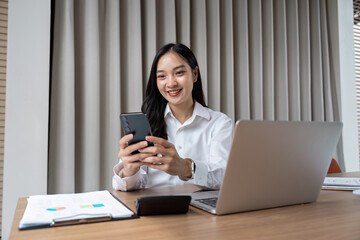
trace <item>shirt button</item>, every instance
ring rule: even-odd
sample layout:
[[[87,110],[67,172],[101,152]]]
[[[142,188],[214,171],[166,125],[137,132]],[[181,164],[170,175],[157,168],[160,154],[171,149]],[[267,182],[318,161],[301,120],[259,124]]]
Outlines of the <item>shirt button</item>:
[[[178,146],[178,149],[181,150],[182,148],[182,146]]]

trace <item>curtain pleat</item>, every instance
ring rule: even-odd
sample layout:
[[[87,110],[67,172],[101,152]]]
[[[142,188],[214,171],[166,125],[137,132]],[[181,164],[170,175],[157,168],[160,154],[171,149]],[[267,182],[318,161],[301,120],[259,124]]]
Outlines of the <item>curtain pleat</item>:
[[[191,16],[190,9],[191,9],[190,4],[190,0],[176,0],[176,30],[177,42],[180,42],[190,47],[190,39],[191,33],[190,35],[191,27],[191,21],[190,14]]]
[[[220,3],[220,79],[221,83],[220,87],[221,91],[220,102],[221,100],[220,111],[227,113],[230,118],[234,119],[235,115],[235,111],[234,104],[235,106],[234,76],[234,61],[233,48],[234,44],[233,39],[234,34],[233,33],[233,5],[231,0],[221,0]]]
[[[323,86],[322,82],[323,76],[322,68],[321,37],[320,14],[320,9],[319,0],[314,1],[310,1],[310,23],[311,27],[310,29],[311,51],[311,74],[312,92],[311,96],[312,102],[312,120],[317,121],[324,121],[324,117]]]
[[[191,47],[194,51],[195,56],[200,56],[197,59],[199,66],[201,74],[202,79],[202,83],[204,91],[205,99],[208,99],[207,88],[208,90],[207,69],[207,58],[208,60],[207,51],[207,31],[206,8],[206,4],[205,0],[199,0],[195,1],[191,1]]]
[[[301,121],[300,110],[300,91],[299,68],[299,47],[298,8],[298,0],[286,2],[286,22],[287,52],[288,68],[288,72],[289,104],[289,120],[294,121]]]
[[[250,83],[250,100],[251,104],[250,113],[250,118],[255,120],[259,120],[263,119],[263,70],[262,51],[263,53],[262,44],[262,23],[261,0],[254,0],[253,1],[249,1],[248,10],[251,14],[248,15],[250,24],[249,25],[249,76],[251,80]]]
[[[328,38],[324,37],[321,38],[322,53],[322,57],[323,81],[324,103],[324,115],[325,121],[332,121],[334,120],[333,115],[333,106],[331,94],[330,68],[329,57],[329,47]],[[325,0],[321,0],[320,4],[321,4],[320,12],[321,32],[321,36],[328,36],[327,27],[326,4]]]
[[[234,17],[234,22],[238,24],[234,24],[234,47],[233,51],[234,59],[234,75],[235,99],[235,119],[242,120],[246,119],[250,119],[250,87],[249,58],[249,26],[248,1],[246,0],[242,0],[238,1],[235,1],[233,5],[234,7]]]
[[[298,7],[299,11],[298,15],[299,19],[299,57],[300,91],[300,97],[301,107],[300,105],[301,119],[303,121],[311,121],[312,117],[311,108],[311,61],[310,26],[309,5],[309,1],[298,1]]]
[[[156,20],[156,0],[142,0],[141,5],[141,10],[142,20],[141,24],[142,40],[142,54],[143,58],[142,59],[143,69],[142,74],[143,76],[142,85],[147,86],[146,85],[151,68],[153,58],[155,55],[157,50],[156,37],[156,27],[157,29]],[[143,87],[143,96],[145,96],[146,87]]]
[[[212,106],[213,109],[219,111],[221,103],[221,70],[219,69],[221,56],[220,58],[221,51],[220,48],[220,4],[218,0],[211,0],[206,2],[206,17],[207,25],[206,33],[207,31],[206,42],[207,46],[211,46],[211,48],[208,47],[207,52],[207,77],[202,76],[203,80],[207,81],[207,97],[206,99],[209,106]],[[202,75],[204,72],[201,68]]]
[[[273,21],[274,17],[273,10],[273,1],[262,1],[262,24],[263,56],[263,62],[262,60],[263,68],[263,120],[275,120],[274,99],[274,38],[274,30]]]
[[[157,0],[156,3],[156,21],[157,29],[156,33],[157,39],[157,49],[161,47],[165,44],[171,42],[176,42],[176,17],[175,0]]]
[[[76,170],[75,181],[76,179],[75,187],[76,191],[87,191],[100,188],[100,174],[101,162],[99,161],[100,155],[100,85],[100,61],[99,10],[99,5],[97,1],[77,1],[75,7],[75,13],[78,21],[75,25],[75,119],[75,166]]]
[[[274,83],[275,111],[275,120],[288,120],[289,116],[288,109],[288,75],[287,70],[288,66],[287,55],[286,27],[286,11],[285,0],[274,0],[274,49],[275,53],[274,60],[274,72],[275,79]]]
[[[120,67],[121,71],[120,81],[121,81],[121,112],[131,112],[138,111],[143,101],[143,94],[145,86],[142,83],[143,76],[142,75],[142,48],[141,14],[141,9],[140,0],[125,0],[120,2],[120,22],[122,23],[120,27],[120,39],[121,63]]]
[[[111,188],[112,166],[117,163],[118,142],[121,136],[119,113],[140,111],[153,58],[158,48],[169,42],[180,42],[190,47],[198,59],[207,103],[210,108],[224,112],[235,121],[241,119],[307,121],[331,121],[339,119],[339,80],[334,77],[332,53],[337,46],[331,46],[331,38],[337,37],[329,33],[329,13],[327,9],[327,0],[104,0],[56,0],[55,14],[51,92],[49,155],[49,193],[76,192]],[[342,150],[338,148],[337,158],[342,163]]]
[[[75,156],[75,73],[75,56],[74,51],[75,47],[74,38],[74,1],[70,0],[61,2],[56,1],[55,14],[55,22],[59,22],[62,24],[54,29],[53,56],[54,54],[52,73],[50,104],[50,125],[51,127],[49,135],[50,140],[49,142],[48,193],[67,192],[75,192],[75,175],[76,175],[74,158]]]
[[[104,27],[100,29],[100,44],[101,48],[100,55],[101,59],[100,66],[101,83],[100,88],[100,156],[98,160],[100,163],[100,186],[106,186],[109,180],[112,176],[112,172],[108,170],[113,167],[114,153],[118,151],[118,143],[120,136],[119,114],[120,114],[120,54],[121,56],[119,41],[120,43],[120,30],[119,26],[120,22],[120,11],[119,13],[120,4],[118,0],[112,0],[105,2],[100,2],[102,9],[100,18],[100,22]]]

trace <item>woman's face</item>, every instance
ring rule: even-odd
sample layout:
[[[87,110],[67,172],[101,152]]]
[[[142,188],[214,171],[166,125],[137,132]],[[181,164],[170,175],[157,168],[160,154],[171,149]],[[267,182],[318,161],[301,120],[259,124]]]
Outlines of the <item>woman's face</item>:
[[[197,68],[193,71],[184,58],[173,52],[169,52],[162,56],[159,60],[157,66],[157,86],[159,90],[162,95],[168,102],[170,106],[182,106],[187,107],[192,106],[193,102],[192,95],[193,85],[197,78]]]

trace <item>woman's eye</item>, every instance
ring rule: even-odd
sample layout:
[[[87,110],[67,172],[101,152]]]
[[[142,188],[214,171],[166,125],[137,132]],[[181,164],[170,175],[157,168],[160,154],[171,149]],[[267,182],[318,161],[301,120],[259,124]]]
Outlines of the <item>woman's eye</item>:
[[[165,77],[165,75],[158,75],[157,78],[160,79],[164,79]]]
[[[177,73],[176,71],[176,75],[180,76],[184,74],[184,71],[178,71]]]

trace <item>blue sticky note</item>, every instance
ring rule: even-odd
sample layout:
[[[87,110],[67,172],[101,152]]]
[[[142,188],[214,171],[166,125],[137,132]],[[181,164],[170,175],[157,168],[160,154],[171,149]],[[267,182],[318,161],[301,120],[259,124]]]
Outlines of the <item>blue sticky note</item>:
[[[100,207],[104,207],[104,204],[93,204],[94,209],[95,208]]]

